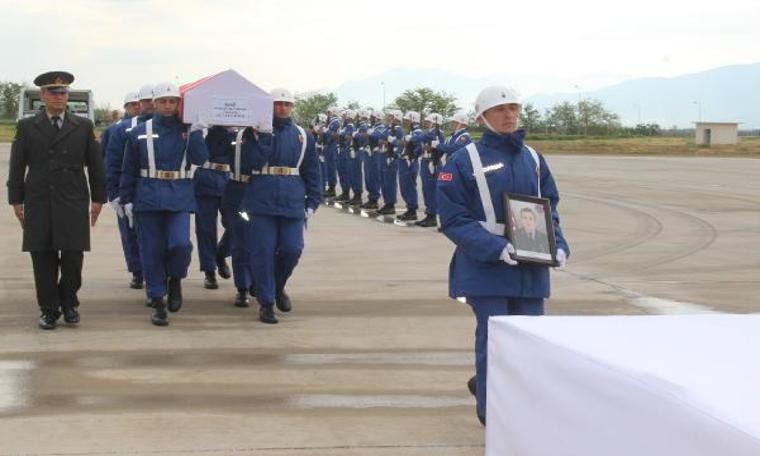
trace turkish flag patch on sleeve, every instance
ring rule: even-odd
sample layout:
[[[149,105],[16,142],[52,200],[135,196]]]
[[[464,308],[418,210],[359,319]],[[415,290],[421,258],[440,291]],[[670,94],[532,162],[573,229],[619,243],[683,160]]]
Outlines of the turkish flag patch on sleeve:
[[[440,172],[438,178],[439,181],[449,182],[453,180],[453,173],[449,172]]]

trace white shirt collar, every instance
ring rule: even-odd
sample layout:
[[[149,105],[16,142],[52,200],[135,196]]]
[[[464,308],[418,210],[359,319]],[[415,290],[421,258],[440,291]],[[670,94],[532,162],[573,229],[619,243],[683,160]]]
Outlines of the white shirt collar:
[[[57,116],[61,119],[61,122],[65,121],[64,120],[66,111],[63,111],[62,113]],[[46,114],[49,120],[49,121],[53,122],[52,121],[53,114],[52,114],[46,110]]]

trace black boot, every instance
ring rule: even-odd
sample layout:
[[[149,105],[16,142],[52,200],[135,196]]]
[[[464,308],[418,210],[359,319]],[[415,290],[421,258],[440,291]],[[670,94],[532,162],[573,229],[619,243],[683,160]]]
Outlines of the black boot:
[[[143,289],[144,285],[144,278],[142,272],[137,271],[139,272],[133,272],[132,274],[132,278],[129,284],[129,288],[134,289]]]
[[[167,305],[169,312],[175,312],[179,311],[183,303],[181,282],[181,278],[170,278],[168,282],[168,290]]]
[[[284,290],[280,290],[282,291],[276,292],[275,299],[275,303],[278,309],[283,312],[290,312],[292,308],[291,300]]]
[[[245,308],[250,306],[250,301],[247,295],[249,290],[243,289],[238,289],[235,299],[234,304],[236,307]]]
[[[335,187],[330,187],[324,192],[323,196],[326,198],[331,198],[336,196],[336,194]]]
[[[248,290],[249,295],[252,297],[256,297],[256,290],[255,285],[252,285]]]
[[[362,204],[362,199],[361,195],[356,195],[348,201],[348,204],[351,206],[361,206]]]
[[[163,298],[153,298],[151,301],[151,306],[153,309],[151,316],[151,324],[158,326],[168,326],[169,323]]]
[[[436,216],[429,214],[427,214],[424,219],[415,223],[416,226],[425,227],[433,227],[437,226],[437,220]]]
[[[269,305],[270,306],[265,306],[261,305],[259,311],[259,320],[264,323],[271,324],[277,324],[278,322],[273,309],[273,306]]]
[[[335,202],[346,202],[350,200],[349,192],[345,191],[344,190],[336,199],[335,197]]]
[[[418,217],[417,216],[416,210],[413,210],[409,209],[401,215],[397,217],[398,220],[403,221],[416,221]]]
[[[372,210],[377,210],[379,206],[376,200],[368,200],[368,201],[360,206],[361,209]]]
[[[218,272],[220,277],[224,279],[229,279],[231,276],[231,272],[229,267],[224,257],[219,257],[219,255],[216,259],[217,267]]]
[[[395,215],[395,206],[386,204],[377,212],[380,215]]]
[[[470,392],[473,396],[476,396],[476,376],[471,377],[467,382],[467,387]]]
[[[214,271],[205,271],[204,288],[209,289],[218,289],[219,287],[216,277],[216,275]]]

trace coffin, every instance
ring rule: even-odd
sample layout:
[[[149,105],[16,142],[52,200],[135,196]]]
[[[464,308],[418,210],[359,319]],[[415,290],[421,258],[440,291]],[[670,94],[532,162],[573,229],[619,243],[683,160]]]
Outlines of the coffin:
[[[249,81],[234,70],[230,69],[201,79],[191,83],[180,86],[181,102],[180,111],[183,122],[190,124],[201,119],[210,125],[233,126],[249,126],[259,129],[271,129],[273,110],[273,102],[270,94]]]

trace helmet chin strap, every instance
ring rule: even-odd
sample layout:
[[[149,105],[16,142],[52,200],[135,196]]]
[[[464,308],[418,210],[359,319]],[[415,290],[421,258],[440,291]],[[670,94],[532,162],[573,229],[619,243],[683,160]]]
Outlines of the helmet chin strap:
[[[502,133],[496,130],[487,120],[484,115],[481,115],[480,118],[487,128],[494,133],[499,135],[503,135],[512,133],[518,129],[516,128],[512,132]]]

